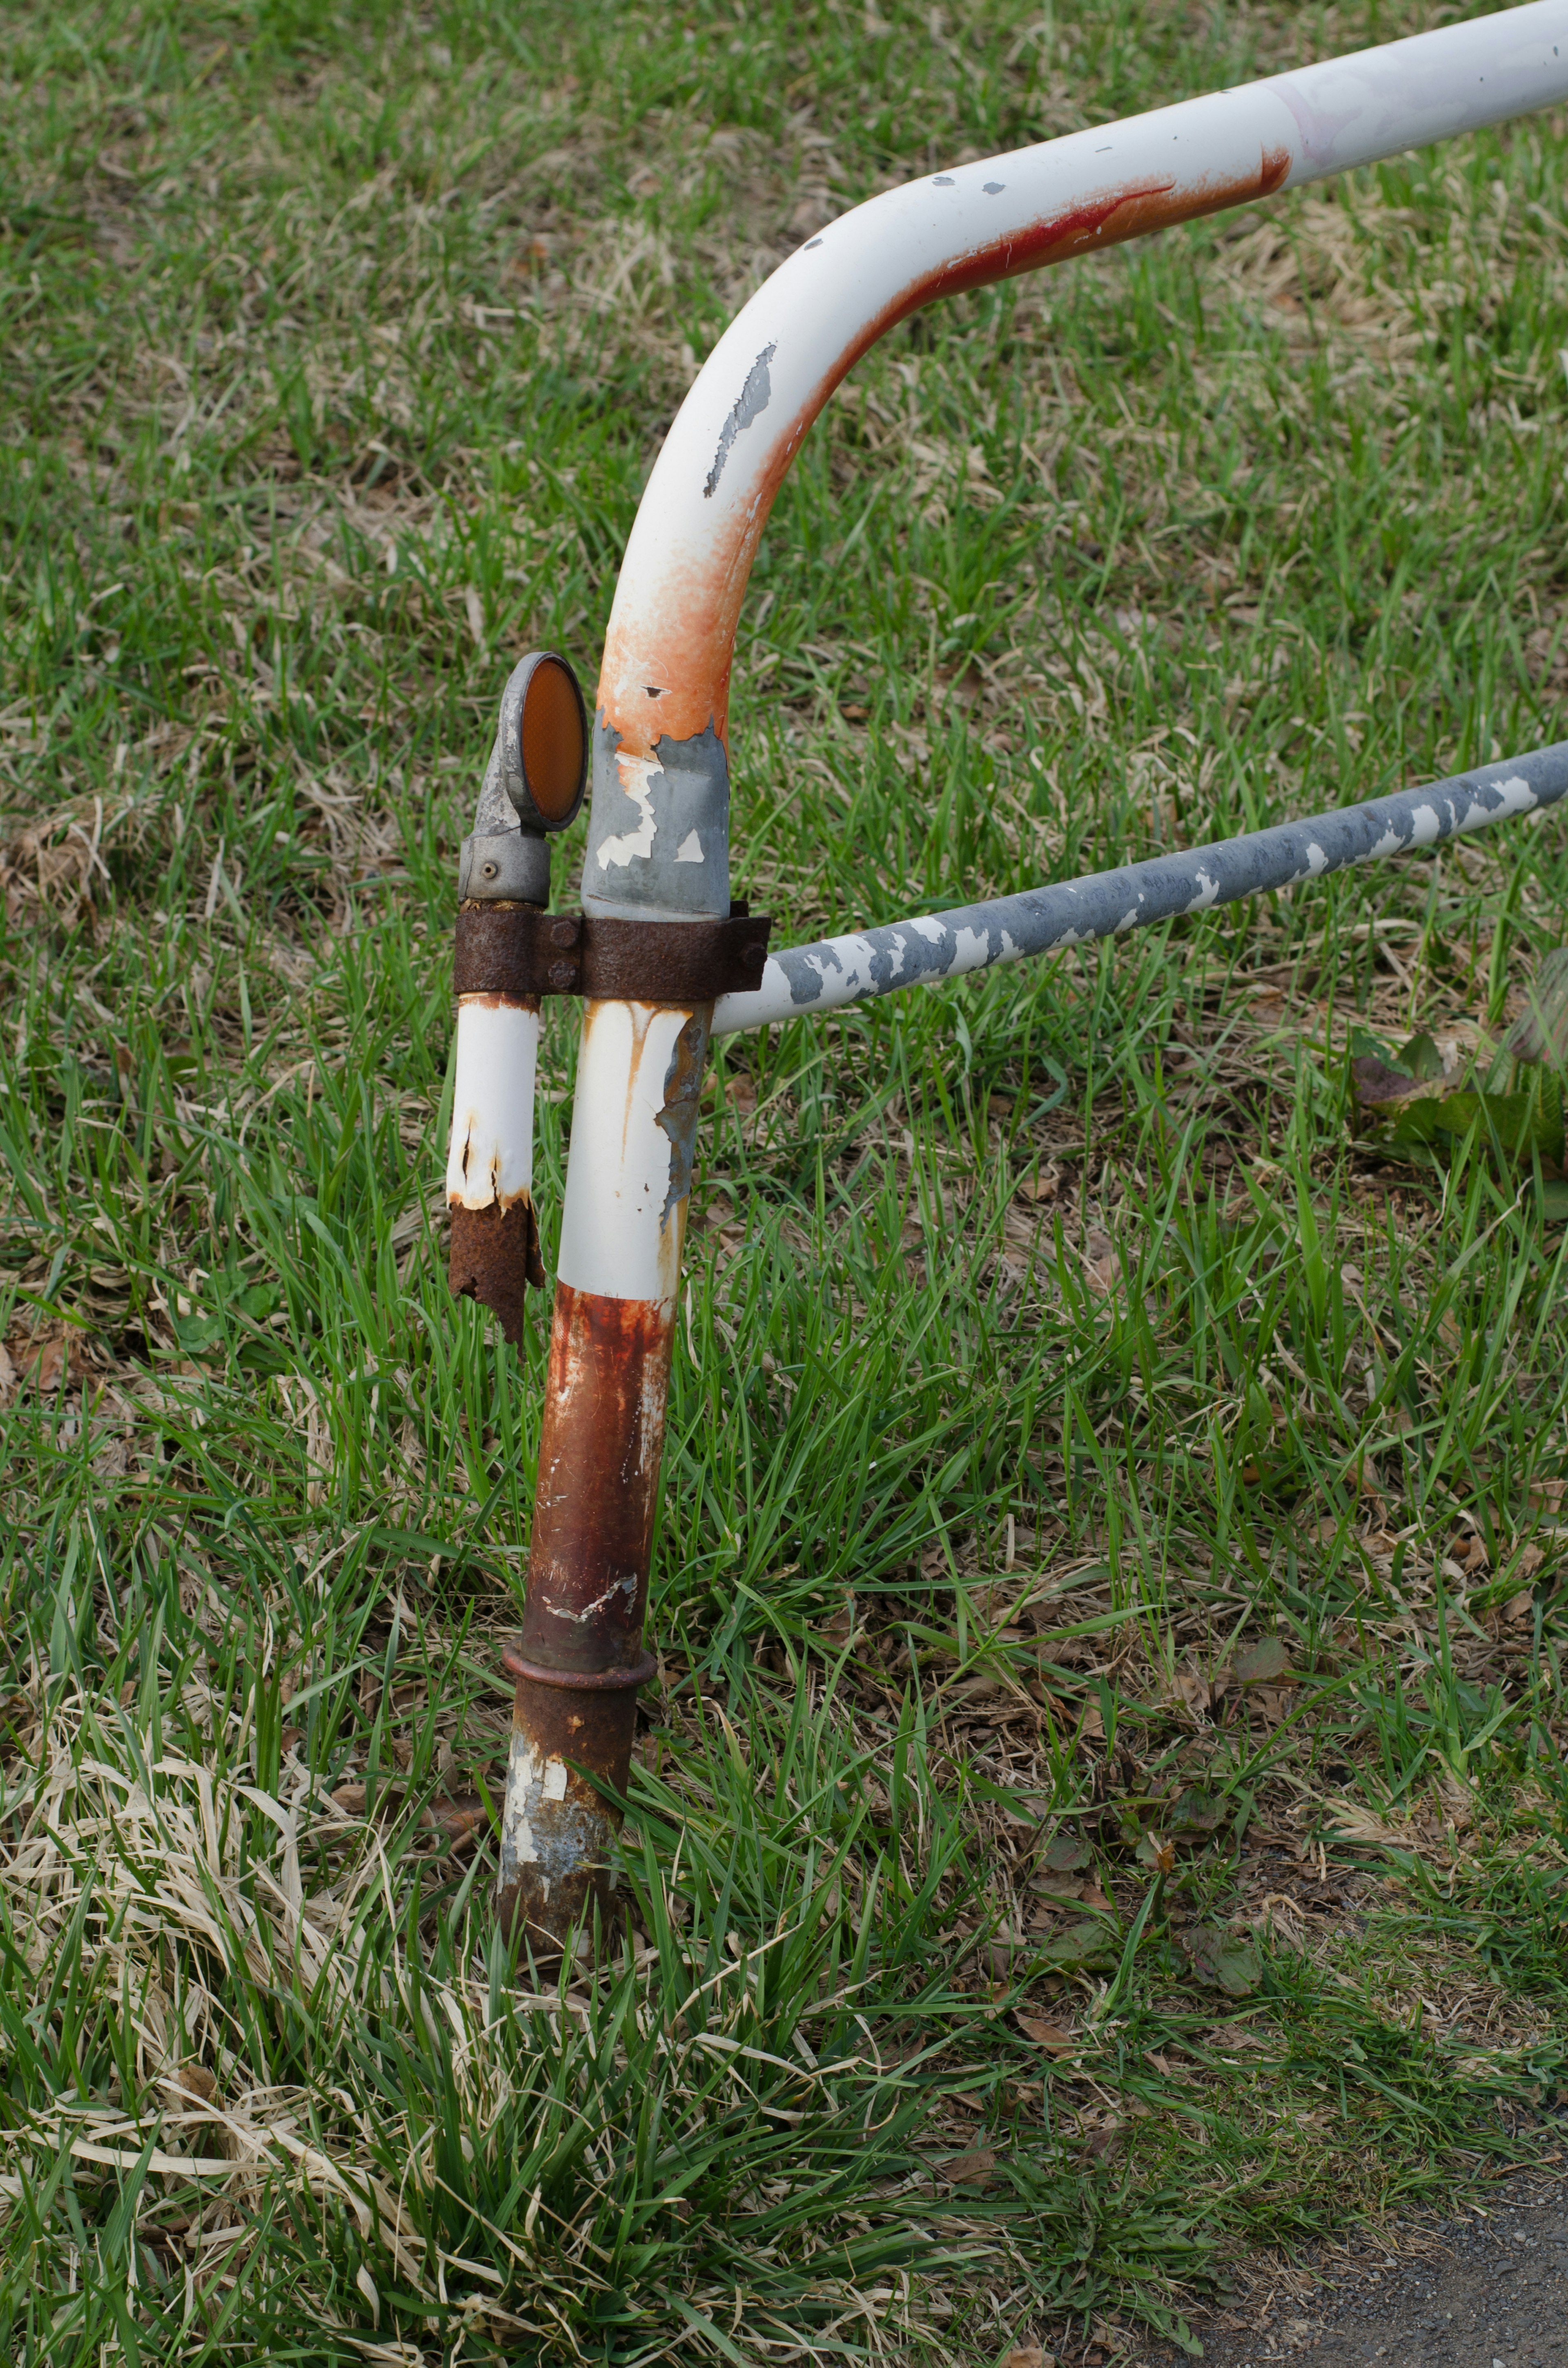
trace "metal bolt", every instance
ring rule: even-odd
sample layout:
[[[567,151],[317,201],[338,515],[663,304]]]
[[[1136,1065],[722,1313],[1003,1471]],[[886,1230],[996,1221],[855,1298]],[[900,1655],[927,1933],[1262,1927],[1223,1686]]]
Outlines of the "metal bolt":
[[[485,860],[481,867],[481,875],[487,880],[492,880],[498,876],[499,865],[494,860]]]
[[[577,983],[576,966],[571,962],[560,962],[551,965],[549,973],[550,982],[555,992],[563,993],[570,991]]]

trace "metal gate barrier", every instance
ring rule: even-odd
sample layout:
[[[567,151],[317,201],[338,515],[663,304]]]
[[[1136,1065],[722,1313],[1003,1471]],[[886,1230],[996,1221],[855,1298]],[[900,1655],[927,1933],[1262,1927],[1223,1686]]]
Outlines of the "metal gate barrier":
[[[551,652],[527,657],[509,679],[459,881],[454,1110],[449,1172],[452,1288],[481,1299],[520,1341],[528,1287],[544,1284],[532,1199],[532,1114],[542,996],[581,995],[584,1008],[522,1636],[502,1657],[517,1687],[500,1851],[497,1913],[540,1952],[562,1949],[585,1917],[617,1914],[613,1847],[635,1728],[637,1688],[654,1671],[642,1633],[680,1263],[704,1062],[712,1038],[1021,958],[1312,879],[1540,808],[1568,795],[1568,741],[1414,791],[1117,871],[769,954],[767,924],[730,899],[728,687],[738,614],[770,505],[809,427],[854,362],[893,324],[934,301],[1568,99],[1568,0],[1535,3],[925,177],[858,206],[793,253],[736,316],[689,391],[654,466],[630,537],[612,609],[592,723],[569,665]],[[549,839],[578,814],[592,772],[581,915],[549,914]]]

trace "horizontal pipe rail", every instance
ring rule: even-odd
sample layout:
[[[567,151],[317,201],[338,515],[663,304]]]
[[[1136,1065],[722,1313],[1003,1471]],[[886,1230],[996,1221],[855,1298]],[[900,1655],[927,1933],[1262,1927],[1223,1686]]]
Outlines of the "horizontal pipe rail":
[[[1108,871],[782,951],[768,959],[759,991],[723,996],[716,1003],[711,1032],[716,1037],[819,1013],[918,985],[929,984],[1316,880],[1355,863],[1418,849],[1554,803],[1568,794],[1568,740],[1420,788]]]

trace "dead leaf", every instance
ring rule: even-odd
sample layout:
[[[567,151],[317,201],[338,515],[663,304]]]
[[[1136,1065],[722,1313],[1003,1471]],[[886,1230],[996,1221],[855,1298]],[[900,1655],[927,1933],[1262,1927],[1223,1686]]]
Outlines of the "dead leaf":
[[[1058,2022],[1021,2012],[1016,2014],[1017,2024],[1024,2035],[1044,2048],[1052,2055],[1059,2056],[1074,2052],[1078,2044],[1076,2034]]]
[[[1061,1874],[1049,1871],[1035,1873],[1029,1880],[1029,1889],[1037,1895],[1043,1895],[1048,1903],[1057,1904],[1070,1900],[1074,1901],[1081,1899],[1085,1888],[1085,1878],[1075,1874]]]
[[[1512,1622],[1523,1622],[1531,1615],[1534,1606],[1534,1597],[1532,1588],[1527,1588],[1509,1600],[1506,1607],[1506,1618]]]
[[[1225,1823],[1228,1813],[1228,1804],[1223,1797],[1197,1788],[1188,1788],[1179,1795],[1171,1812],[1171,1824],[1174,1830],[1184,1833],[1214,1833]]]
[[[1161,1873],[1170,1873],[1175,1866],[1175,1848],[1167,1837],[1154,1832],[1147,1832],[1140,1839],[1134,1854],[1138,1861]]]
[[[1568,1482],[1561,1478],[1545,1478],[1530,1482],[1528,1490],[1528,1502],[1533,1509],[1556,1512],[1561,1509],[1565,1490],[1568,1486]]]
[[[1085,1918],[1075,1920],[1045,1942],[1039,1952],[1049,1963],[1069,1968],[1086,1966],[1102,1961],[1112,1953],[1115,1944],[1114,1936],[1108,1927],[1096,1919]]]
[[[994,2169],[996,2157],[993,2149],[976,2148],[959,2155],[939,2167],[939,2175],[952,2183],[989,2183],[990,2175]]]
[[[1055,2355],[1044,2352],[1039,2344],[1024,2343],[1013,2347],[1002,2356],[999,2368],[1056,2368]]]
[[[1109,1236],[1097,1228],[1091,1228],[1084,1237],[1083,1251],[1086,1276],[1092,1289],[1102,1294],[1108,1294],[1120,1279],[1121,1264],[1115,1244]]]
[[[1540,1568],[1545,1559],[1544,1550],[1535,1544],[1526,1545],[1518,1559],[1517,1568],[1520,1577],[1532,1580]]]
[[[1120,2153],[1124,2138],[1124,2130],[1121,2123],[1110,2123],[1093,2132],[1081,2152],[1081,2159],[1089,2165],[1099,2166],[1108,2164]]]
[[[1064,1873],[1084,1868],[1089,1862],[1090,1853],[1087,1846],[1079,1837],[1066,1833],[1058,1833],[1051,1840],[1042,1856],[1041,1866],[1054,1873]]]
[[[1287,1648],[1278,1637],[1267,1637],[1242,1650],[1235,1658],[1233,1670],[1236,1681],[1244,1687],[1259,1684],[1293,1684],[1297,1681],[1292,1671]]]
[[[1166,1691],[1166,1700],[1181,1703],[1206,1713],[1211,1707],[1214,1691],[1208,1677],[1194,1663],[1189,1662],[1186,1667],[1176,1671]]]
[[[1180,1931],[1176,1937],[1199,1980],[1231,1996],[1246,1996],[1257,1987],[1262,1978],[1262,1964],[1255,1944],[1213,1925],[1198,1925]]]
[[[40,1395],[54,1392],[62,1375],[68,1386],[81,1379],[85,1367],[85,1336],[79,1326],[53,1321],[30,1335],[13,1333],[6,1342],[14,1378],[29,1383]]]

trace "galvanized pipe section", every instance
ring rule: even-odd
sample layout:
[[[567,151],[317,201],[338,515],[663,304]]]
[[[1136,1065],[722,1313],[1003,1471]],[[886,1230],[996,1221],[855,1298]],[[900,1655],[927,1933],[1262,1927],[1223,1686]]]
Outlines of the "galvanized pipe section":
[[[1568,740],[1421,788],[1108,871],[785,951],[768,959],[759,992],[722,996],[714,1008],[713,1037],[835,1008],[915,985],[927,984],[1316,880],[1354,863],[1420,848],[1556,803],[1568,794]]]
[[[536,1952],[558,1949],[596,1904],[607,1921],[618,1913],[610,1850],[618,1820],[604,1793],[624,1794],[635,1727],[636,1689],[654,1668],[642,1640],[684,1231],[710,1010],[601,1000],[585,1006],[545,1401],[523,1636],[505,1663],[517,1682],[499,1869],[498,1908],[508,1931],[520,1925]]]
[[[657,459],[631,530],[608,630],[594,730],[592,818],[583,883],[585,910],[722,916],[729,898],[728,695],[734,632],[753,561],[774,496],[809,427],[852,364],[894,324],[936,298],[1110,245],[1568,98],[1568,0],[1535,3],[926,177],[860,205],[805,244],[768,279],[723,335],[687,395]]]

